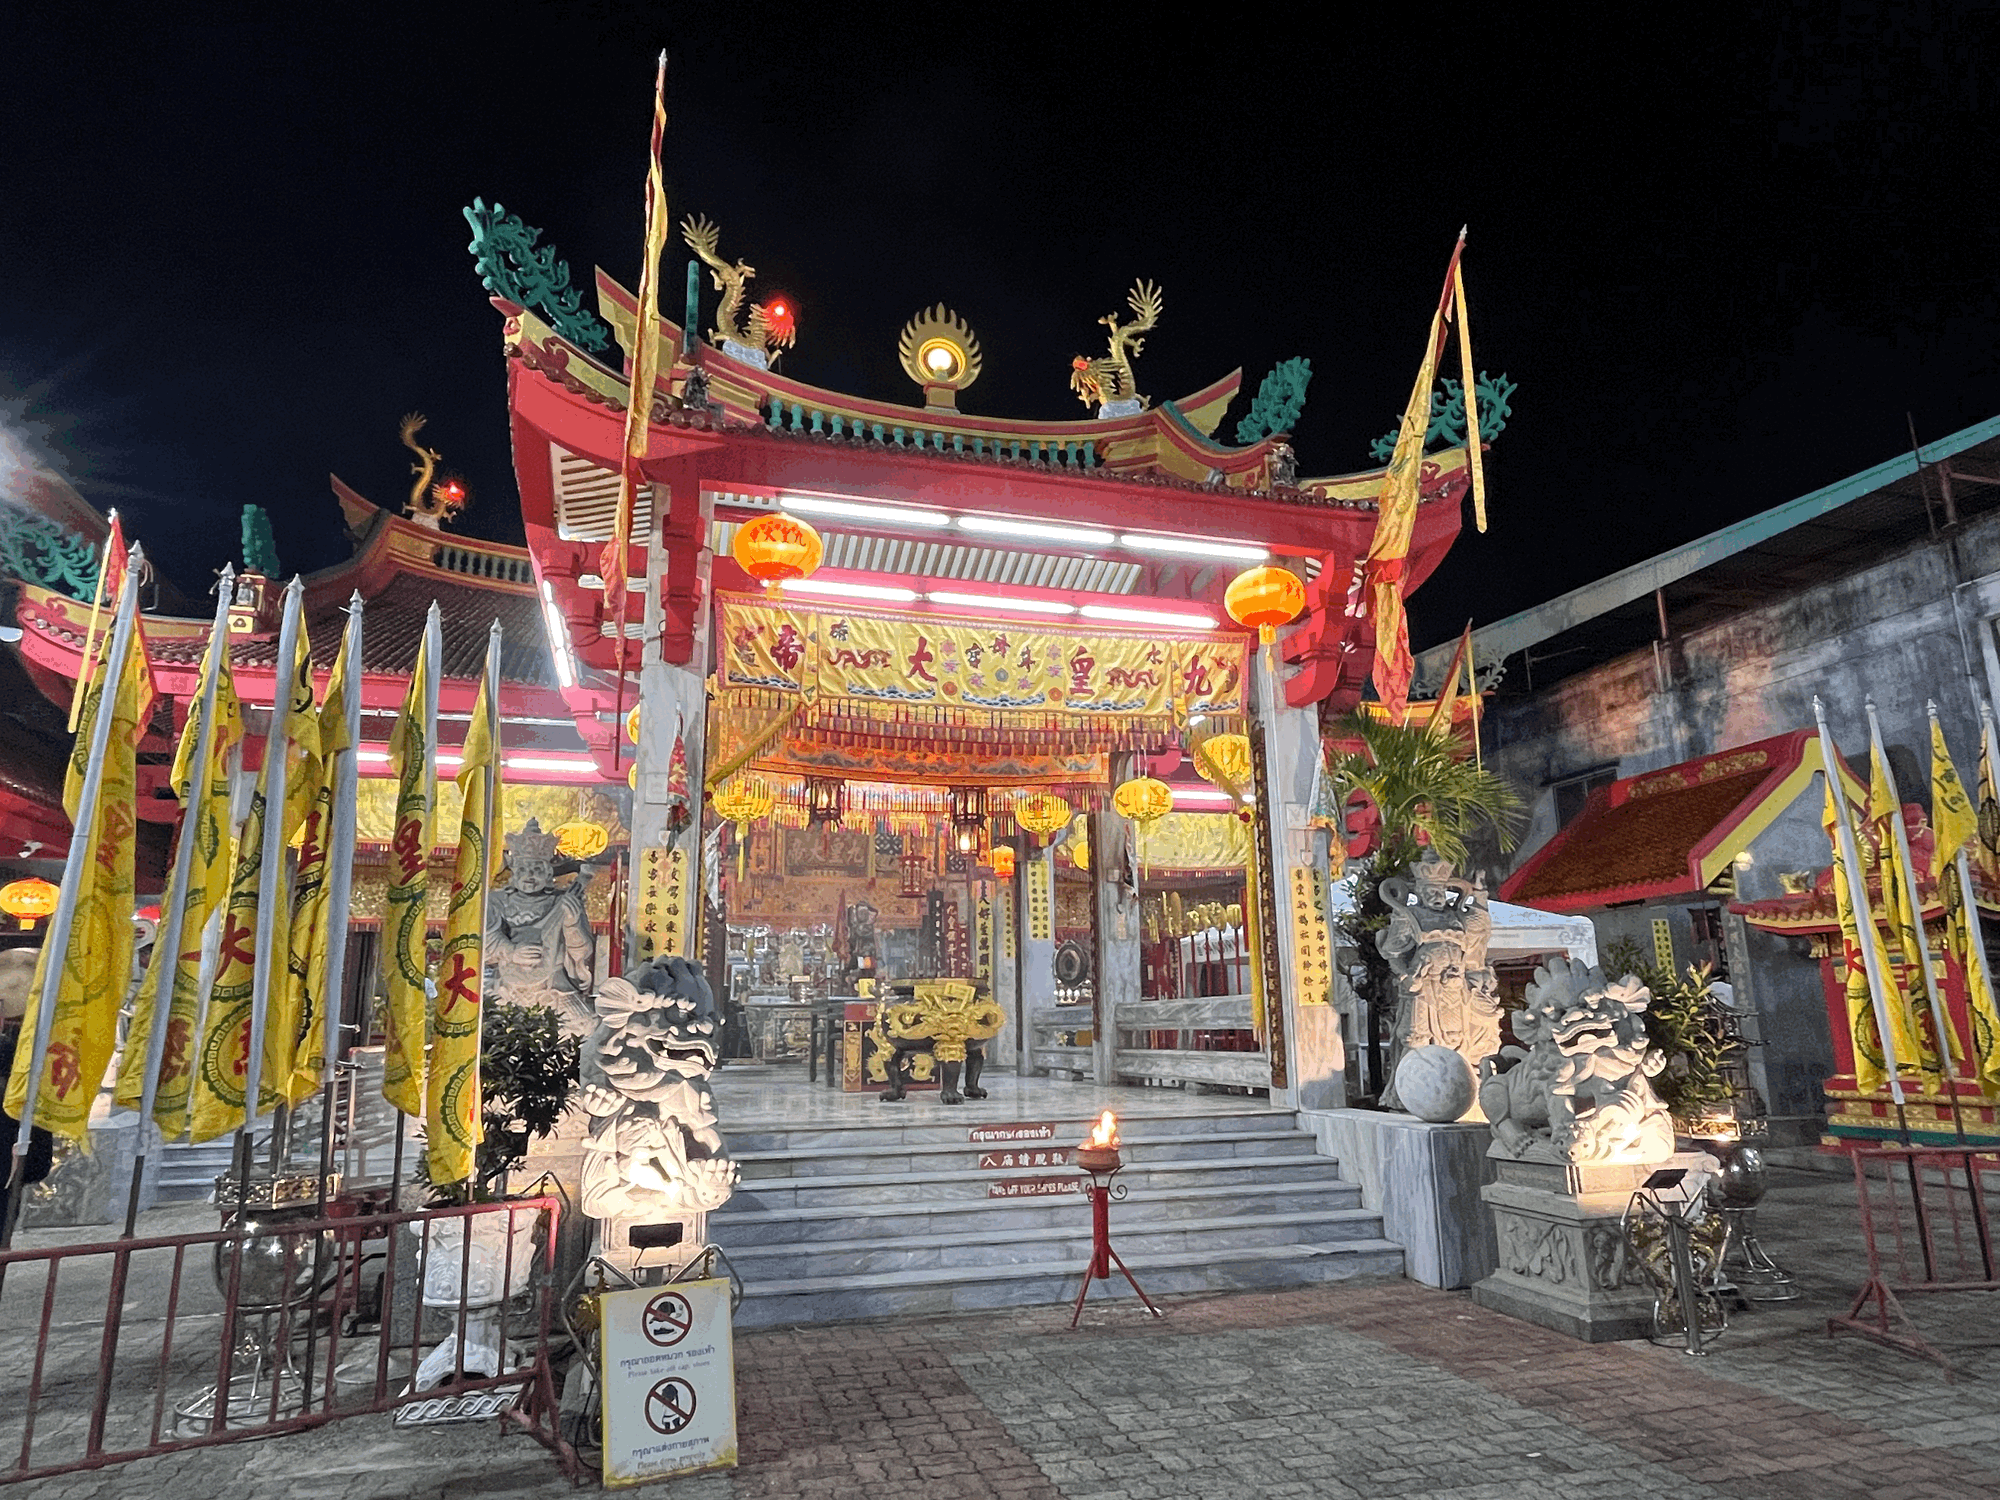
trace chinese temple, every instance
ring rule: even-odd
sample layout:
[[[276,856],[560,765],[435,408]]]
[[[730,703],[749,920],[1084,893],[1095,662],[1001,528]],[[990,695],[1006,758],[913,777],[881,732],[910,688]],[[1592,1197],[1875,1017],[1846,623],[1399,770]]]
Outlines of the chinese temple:
[[[816,1048],[834,1085],[884,1081],[860,1032],[874,985],[962,975],[992,994],[1006,1022],[987,1050],[996,1067],[1091,1080],[1181,1082],[1268,1092],[1274,1102],[1339,1103],[1342,1045],[1332,1013],[1324,851],[1306,816],[1319,762],[1321,719],[1358,701],[1373,658],[1373,624],[1355,604],[1384,470],[1301,479],[1289,441],[1311,371],[1302,359],[1271,372],[1230,442],[1216,434],[1243,385],[1237,370],[1180,399],[1150,400],[1133,360],[1164,320],[1164,294],[1140,282],[1102,360],[1074,360],[1069,387],[1086,409],[1072,420],[1019,420],[977,413],[972,391],[983,363],[976,332],[943,306],[914,314],[898,341],[910,404],[851,397],[775,371],[773,356],[798,340],[797,313],[780,299],[747,308],[749,268],[720,258],[714,225],[690,220],[684,235],[724,296],[703,339],[695,273],[684,320],[662,318],[622,602],[603,576],[619,498],[637,298],[600,271],[594,319],[533,230],[476,202],[473,251],[501,319],[514,457],[535,584],[547,610],[560,694],[588,751],[617,775],[629,709],[640,704],[633,804],[632,952],[699,955],[742,1028],[742,1051],[769,1060]],[[1447,443],[1425,457],[1404,588],[1420,585],[1459,535],[1469,456]],[[1226,609],[1232,578],[1260,565],[1302,581],[1305,607],[1272,655]],[[773,517],[812,537],[817,566],[768,591],[749,569]],[[1214,997],[1157,1028],[1129,1005]],[[691,817],[674,786],[701,785],[705,817]],[[804,1000],[828,1011],[823,1026],[788,1008]]]

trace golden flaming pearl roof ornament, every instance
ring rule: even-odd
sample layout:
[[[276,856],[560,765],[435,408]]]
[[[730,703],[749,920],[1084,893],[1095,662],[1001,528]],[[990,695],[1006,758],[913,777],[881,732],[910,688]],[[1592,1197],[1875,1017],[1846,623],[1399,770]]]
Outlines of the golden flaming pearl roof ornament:
[[[981,372],[982,356],[977,338],[965,321],[942,303],[910,319],[902,331],[897,349],[904,372],[923,389],[928,410],[956,410],[956,393],[972,385]]]

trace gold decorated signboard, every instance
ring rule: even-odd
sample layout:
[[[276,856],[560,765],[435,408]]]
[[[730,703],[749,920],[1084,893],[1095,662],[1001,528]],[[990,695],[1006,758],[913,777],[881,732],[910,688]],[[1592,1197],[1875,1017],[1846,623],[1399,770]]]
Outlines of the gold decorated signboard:
[[[685,849],[652,847],[642,851],[638,899],[634,907],[638,956],[641,963],[659,957],[688,956],[688,927],[687,854]]]
[[[977,902],[974,955],[975,977],[982,982],[990,982],[992,974],[994,939],[994,902],[990,897]]]
[[[1027,897],[1027,933],[1029,941],[1051,941],[1053,937],[1053,869],[1051,861],[1045,856],[1029,862],[1026,867],[1025,882]]]
[[[1324,874],[1315,867],[1300,865],[1291,869],[1291,891],[1294,907],[1294,923],[1298,946],[1298,999],[1300,1004],[1329,1004],[1332,981],[1332,946],[1325,916],[1326,882]]]
[[[1248,640],[1233,633],[1181,638],[1054,625],[841,610],[727,594],[720,599],[722,636],[718,674],[721,687],[813,696],[882,708],[945,708],[977,715],[1054,715],[1083,720],[1173,719],[1176,711],[1226,715],[1243,712]]]

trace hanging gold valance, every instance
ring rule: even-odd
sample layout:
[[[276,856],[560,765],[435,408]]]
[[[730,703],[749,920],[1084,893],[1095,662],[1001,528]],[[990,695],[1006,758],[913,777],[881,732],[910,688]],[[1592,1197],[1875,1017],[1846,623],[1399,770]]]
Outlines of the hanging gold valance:
[[[1232,715],[1243,712],[1249,642],[1233,633],[1187,638],[1049,624],[838,609],[725,594],[720,600],[718,702],[725,715],[742,719],[797,708],[787,732],[824,746],[874,748],[916,741],[947,754],[1002,746],[1042,754],[1121,749],[1155,750],[1178,741],[1178,725],[1187,714]]]

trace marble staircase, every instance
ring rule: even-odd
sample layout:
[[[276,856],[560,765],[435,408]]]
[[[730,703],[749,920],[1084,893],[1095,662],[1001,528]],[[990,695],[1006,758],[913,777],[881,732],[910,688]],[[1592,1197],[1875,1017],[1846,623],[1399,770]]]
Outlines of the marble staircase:
[[[901,1107],[865,1102],[873,1111],[791,1125],[771,1120],[721,1121],[743,1178],[731,1202],[709,1218],[709,1239],[723,1247],[747,1287],[737,1324],[752,1327],[1063,1302],[1074,1297],[1089,1258],[1091,1212],[1066,1157],[1105,1101],[1087,1086],[1062,1099],[1008,1100],[947,1110],[921,1095]],[[1134,1112],[1121,1111],[1127,1197],[1111,1206],[1113,1244],[1149,1293],[1158,1295],[1230,1288],[1266,1288],[1403,1272],[1403,1250],[1382,1238],[1381,1221],[1291,1114],[1248,1099],[1215,1099],[1147,1089]],[[974,1140],[1025,1121],[1052,1132],[1042,1139]],[[1131,1297],[1126,1281],[1115,1276],[1090,1294]]]

